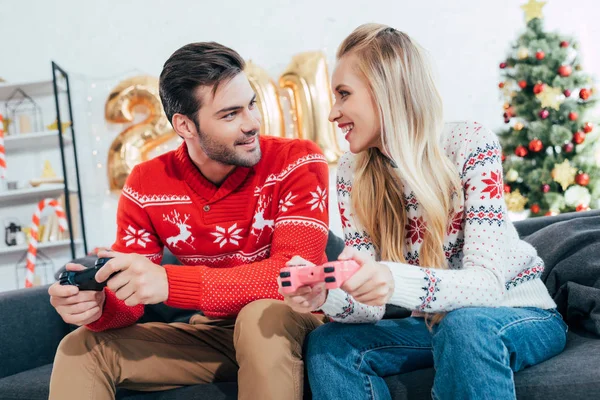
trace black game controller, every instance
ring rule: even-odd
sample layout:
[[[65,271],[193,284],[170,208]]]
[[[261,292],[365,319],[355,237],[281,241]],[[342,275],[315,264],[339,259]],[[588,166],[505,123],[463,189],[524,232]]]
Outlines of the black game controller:
[[[94,267],[79,271],[65,271],[60,274],[59,279],[60,285],[72,285],[76,286],[81,290],[102,291],[106,285],[108,280],[99,283],[95,279],[96,273],[112,258],[107,257],[105,258],[98,258],[95,263]]]

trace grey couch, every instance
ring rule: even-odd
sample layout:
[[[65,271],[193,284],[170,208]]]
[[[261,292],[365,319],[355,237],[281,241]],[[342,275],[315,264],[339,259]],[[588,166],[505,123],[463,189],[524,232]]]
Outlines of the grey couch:
[[[596,326],[600,299],[596,297],[600,290],[600,276],[587,274],[582,281],[574,283],[575,277],[566,283],[560,281],[566,275],[556,267],[561,274],[545,274],[544,278],[550,292],[558,301],[571,294],[567,301],[559,304],[559,310],[565,315],[570,326],[567,347],[563,353],[541,364],[526,369],[514,375],[518,399],[586,399],[600,398],[600,337],[588,328]],[[47,399],[49,382],[54,354],[60,340],[73,329],[63,322],[48,302],[47,286],[0,293],[0,399]],[[225,382],[192,386],[161,392],[138,392],[118,390],[117,399],[161,399],[236,399],[237,389],[235,382]],[[429,399],[433,380],[434,370],[430,368],[385,378],[394,399]],[[531,238],[535,246],[536,235],[556,226],[558,232],[568,232],[575,220],[600,221],[600,211],[526,220],[515,224],[522,237]],[[564,237],[559,240],[545,240],[554,248],[547,254],[563,249],[555,256],[569,265],[569,259],[578,265],[582,261],[574,257],[572,247],[562,248],[557,243],[571,243],[583,246],[590,252],[600,256],[600,234],[591,240],[575,238],[570,242]],[[171,309],[163,305],[147,306],[143,321],[184,321],[190,317],[190,311]],[[341,240],[331,234],[327,249],[328,259],[335,259],[343,247]],[[406,310],[390,307],[385,317],[403,317],[409,314]],[[584,299],[575,290],[567,291],[567,285],[581,286]],[[560,265],[554,260],[549,260],[553,265]],[[167,257],[164,262],[174,262]]]

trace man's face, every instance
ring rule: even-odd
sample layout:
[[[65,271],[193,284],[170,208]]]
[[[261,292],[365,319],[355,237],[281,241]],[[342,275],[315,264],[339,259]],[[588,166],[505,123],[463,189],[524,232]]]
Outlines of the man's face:
[[[256,96],[245,74],[243,71],[229,81],[220,84],[215,94],[212,93],[212,87],[200,87],[195,95],[202,97],[202,105],[197,115],[198,138],[191,143],[192,146],[199,146],[207,157],[222,164],[246,167],[251,167],[258,163],[261,157],[261,152],[259,144],[259,135],[261,120],[260,112],[256,104]]]

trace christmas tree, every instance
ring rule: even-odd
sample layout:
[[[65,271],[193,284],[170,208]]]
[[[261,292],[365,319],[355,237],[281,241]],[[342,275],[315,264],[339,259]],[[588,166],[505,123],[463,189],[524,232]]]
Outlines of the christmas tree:
[[[582,71],[576,41],[570,37],[544,31],[541,9],[545,3],[531,0],[522,7],[526,13],[527,29],[514,44],[506,60],[500,64],[502,79],[499,86],[505,98],[504,119],[509,128],[498,134],[503,147],[504,191],[509,211],[517,212],[529,208],[530,216],[553,215],[563,212],[582,211],[597,208],[600,195],[600,176],[594,154],[594,144],[600,130],[585,118],[585,114],[595,103],[595,92],[592,79]]]

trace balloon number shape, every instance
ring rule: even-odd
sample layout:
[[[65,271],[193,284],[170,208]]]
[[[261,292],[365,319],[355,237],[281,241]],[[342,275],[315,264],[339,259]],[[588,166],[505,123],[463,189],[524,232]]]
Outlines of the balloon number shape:
[[[306,52],[295,55],[279,79],[278,85],[272,80],[266,71],[251,61],[247,63],[245,71],[252,86],[257,95],[257,102],[263,121],[261,133],[275,136],[306,139],[315,142],[323,151],[329,163],[336,163],[342,153],[338,145],[335,127],[328,119],[328,114],[332,107],[332,101],[329,76],[325,54],[321,52]]]
[[[328,163],[336,163],[342,153],[338,145],[335,126],[327,119],[332,106],[329,77],[325,55],[321,52],[306,52],[295,55],[276,83],[265,70],[248,60],[245,71],[251,85],[257,96],[257,102],[262,118],[261,134],[274,136],[306,139],[315,142],[323,151]],[[108,122],[117,123],[134,123],[134,112],[142,108],[148,113],[145,119],[128,127],[118,135],[112,143],[108,152],[107,169],[110,191],[120,191],[134,166],[150,158],[149,154],[152,150],[176,136],[163,110],[159,95],[158,78],[150,76],[137,76],[122,81],[111,91],[105,106],[105,117]]]
[[[175,134],[165,114],[159,97],[158,78],[150,76],[137,76],[125,80],[118,84],[110,93],[105,106],[105,117],[108,122],[117,123],[130,123],[134,121],[134,113],[143,110],[148,114],[143,121],[129,126],[116,137],[112,143],[108,152],[107,169],[110,191],[118,191],[122,189],[128,176],[135,165],[148,159],[148,152],[175,137]]]
[[[328,119],[328,115],[332,107],[332,100],[329,77],[325,55],[321,52],[305,52],[294,56],[288,66],[279,79],[280,86],[288,91],[291,105],[295,114],[294,123],[297,137],[315,142],[323,151],[328,163],[336,163],[342,153],[339,148],[334,125]]]

